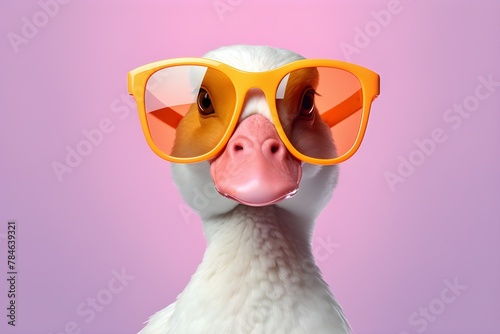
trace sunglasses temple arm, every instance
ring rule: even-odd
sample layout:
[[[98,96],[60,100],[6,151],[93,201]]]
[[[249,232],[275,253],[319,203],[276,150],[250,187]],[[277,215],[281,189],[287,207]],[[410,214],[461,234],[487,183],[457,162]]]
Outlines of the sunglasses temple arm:
[[[325,112],[321,115],[322,119],[331,127],[332,127],[356,112],[357,111],[362,108],[363,104],[362,90],[360,89],[354,93],[346,99],[332,108]]]

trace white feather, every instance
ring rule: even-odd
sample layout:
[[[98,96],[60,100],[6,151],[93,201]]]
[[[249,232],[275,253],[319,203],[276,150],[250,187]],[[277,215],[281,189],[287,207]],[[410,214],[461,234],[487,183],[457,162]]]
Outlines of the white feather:
[[[188,165],[171,165],[174,178],[184,199],[201,216],[208,245],[202,262],[185,289],[178,297],[177,301],[152,316],[140,334],[208,334],[237,333],[288,334],[311,333],[317,334],[336,333],[350,333],[350,329],[339,304],[335,301],[314,260],[311,249],[311,237],[315,219],[328,202],[337,182],[338,170],[336,166],[316,166],[304,164],[303,175],[298,193],[292,198],[271,206],[257,208],[244,206],[219,195],[208,198],[209,202],[201,205],[196,201],[196,191],[216,193],[207,162]],[[304,57],[290,51],[261,46],[250,46],[239,45],[217,49],[208,53],[205,57],[218,60],[240,69],[250,71],[263,71],[272,69]],[[242,119],[253,113],[261,113],[270,119],[268,106],[260,92],[252,92],[246,99]]]

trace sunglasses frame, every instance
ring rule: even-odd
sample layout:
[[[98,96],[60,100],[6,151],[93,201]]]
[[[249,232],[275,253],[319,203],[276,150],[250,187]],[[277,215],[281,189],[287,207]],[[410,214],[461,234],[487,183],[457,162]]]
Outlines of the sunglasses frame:
[[[250,89],[257,88],[263,92],[269,107],[272,119],[280,138],[290,153],[298,159],[308,163],[320,165],[330,165],[339,163],[348,159],[358,150],[365,133],[370,112],[372,102],[380,93],[380,78],[378,74],[364,67],[354,64],[337,60],[319,59],[305,59],[292,62],[272,70],[261,72],[249,72],[240,70],[221,62],[205,58],[174,58],[155,62],[138,67],[128,73],[128,91],[136,100],[141,124],[147,143],[156,154],[165,160],[176,163],[193,163],[208,160],[214,157],[224,148],[235,129],[241,114],[246,94]],[[225,74],[232,83],[235,91],[235,108],[230,122],[226,131],[218,144],[210,151],[200,156],[189,158],[174,157],[163,152],[154,142],[148,126],[145,103],[146,85],[150,77],[157,71],[173,66],[203,66],[217,70]],[[276,106],[276,92],[281,81],[289,72],[310,67],[325,67],[334,68],[346,71],[354,75],[360,82],[363,100],[361,122],[356,139],[352,147],[344,154],[336,158],[324,159],[309,157],[298,151],[289,140],[282,127]]]

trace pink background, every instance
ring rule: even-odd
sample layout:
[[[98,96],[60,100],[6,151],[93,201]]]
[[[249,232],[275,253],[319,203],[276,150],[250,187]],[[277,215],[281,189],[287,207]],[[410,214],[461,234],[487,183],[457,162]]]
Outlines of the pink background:
[[[172,183],[168,163],[155,156],[145,143],[135,109],[126,96],[127,71],[149,62],[174,57],[199,56],[216,47],[238,43],[264,44],[291,49],[306,56],[349,60],[372,69],[381,75],[381,97],[375,101],[364,144],[355,156],[341,166],[341,179],[332,201],[318,221],[314,242],[318,263],[357,334],[465,333],[500,333],[500,87],[493,87],[489,97],[479,100],[473,98],[481,76],[500,82],[500,1],[400,1],[399,12],[381,27],[371,13],[390,7],[393,1],[251,1],[247,0],[133,1],[69,1],[45,21],[38,1],[0,1],[0,74],[1,78],[0,165],[0,332],[5,333],[65,333],[64,326],[77,326],[81,333],[136,333],[148,317],[171,302],[186,285],[201,259],[205,244],[199,220],[187,210]],[[6,223],[10,218],[18,221],[18,304],[16,329],[6,325]],[[54,161],[65,163],[67,145],[74,149],[86,138],[82,131],[96,129],[102,121],[109,132],[78,165],[59,180],[52,166]],[[22,35],[23,17],[32,22],[34,15],[41,27],[14,51],[8,33]],[[387,172],[397,173],[400,157],[420,163],[391,189],[386,179]],[[339,46],[354,43],[357,29],[368,29],[372,37],[349,58]],[[474,110],[460,123],[444,119],[454,104],[470,103]],[[99,296],[106,303],[91,319],[76,312],[79,305]],[[429,156],[419,153],[416,141],[430,138],[437,127],[440,141]],[[134,277],[116,293],[109,292],[113,269]],[[443,302],[441,293],[446,287],[445,279],[463,286],[451,302]],[[419,315],[421,306],[432,309],[432,322]],[[226,2],[229,9],[220,16],[213,5]]]

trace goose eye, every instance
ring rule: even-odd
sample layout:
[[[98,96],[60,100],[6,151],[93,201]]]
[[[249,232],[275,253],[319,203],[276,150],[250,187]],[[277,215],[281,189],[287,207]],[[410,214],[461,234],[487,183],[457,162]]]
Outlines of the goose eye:
[[[205,89],[201,88],[198,94],[197,101],[199,112],[202,115],[206,116],[214,113],[214,108],[209,94]]]
[[[306,118],[310,118],[313,116],[314,108],[314,97],[315,93],[313,89],[307,89],[304,93],[302,97],[299,114],[299,116]]]

